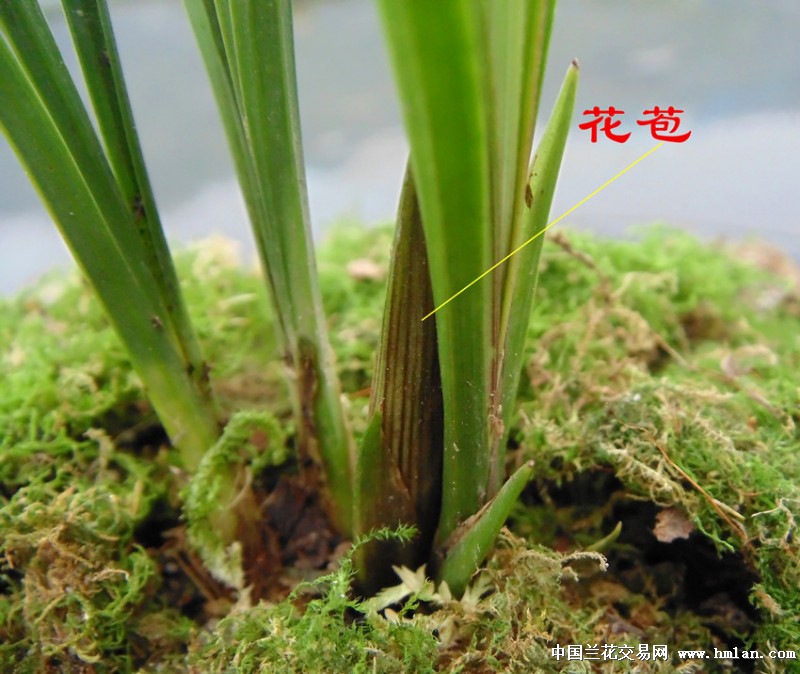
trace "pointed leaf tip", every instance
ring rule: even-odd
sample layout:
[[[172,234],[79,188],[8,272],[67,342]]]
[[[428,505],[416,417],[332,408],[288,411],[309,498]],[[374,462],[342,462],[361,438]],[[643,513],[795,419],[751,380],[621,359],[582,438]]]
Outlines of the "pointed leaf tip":
[[[454,595],[460,596],[464,591],[470,578],[484,560],[517,500],[533,474],[534,461],[529,460],[508,479],[493,500],[488,503],[477,513],[464,523],[453,535],[449,549],[445,550],[438,576],[440,581],[445,581]]]

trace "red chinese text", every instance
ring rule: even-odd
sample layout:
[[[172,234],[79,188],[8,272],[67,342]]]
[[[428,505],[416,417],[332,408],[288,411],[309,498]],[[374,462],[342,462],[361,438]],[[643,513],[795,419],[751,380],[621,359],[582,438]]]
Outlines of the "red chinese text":
[[[649,127],[651,135],[655,140],[680,143],[686,141],[691,135],[691,130],[681,133],[677,132],[681,122],[679,115],[685,111],[671,106],[664,108],[655,105],[652,109],[643,111],[641,119],[636,121],[638,126]],[[626,143],[632,132],[623,133],[614,131],[622,124],[621,120],[614,118],[624,116],[624,110],[616,109],[613,105],[603,110],[598,105],[583,112],[583,116],[592,116],[589,120],[578,125],[581,130],[590,130],[592,143],[598,142],[598,138],[601,132],[607,139],[620,143]]]

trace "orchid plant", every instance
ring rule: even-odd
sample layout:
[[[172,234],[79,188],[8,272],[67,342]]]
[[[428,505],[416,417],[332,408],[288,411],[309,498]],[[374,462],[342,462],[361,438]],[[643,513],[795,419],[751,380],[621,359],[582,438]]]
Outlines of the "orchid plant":
[[[348,428],[323,313],[310,226],[300,128],[290,0],[184,0],[224,123],[264,272],[289,377],[299,464],[306,486],[320,495],[332,523],[344,537],[354,538],[379,528],[411,525],[418,531],[414,539],[373,540],[358,550],[358,582],[365,593],[385,585],[392,565],[420,566],[459,594],[481,563],[533,470],[527,463],[507,474],[506,448],[520,376],[542,240],[574,106],[578,66],[572,63],[535,155],[532,146],[555,0],[377,0],[400,96],[411,151],[398,210],[382,332],[366,432],[358,438]],[[91,110],[83,103],[36,0],[0,1],[0,123],[119,335],[182,464],[188,472],[211,471],[217,481],[208,529],[224,547],[248,544],[241,533],[258,529],[258,509],[243,507],[242,482],[234,470],[203,465],[225,426],[199,343],[185,307],[140,148],[106,0],[61,0],[91,101]],[[476,278],[517,248],[518,252],[475,284]]]

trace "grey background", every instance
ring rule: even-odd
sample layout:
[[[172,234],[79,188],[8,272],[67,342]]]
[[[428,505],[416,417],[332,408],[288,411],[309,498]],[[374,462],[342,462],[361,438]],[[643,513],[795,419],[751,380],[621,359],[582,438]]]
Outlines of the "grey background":
[[[800,146],[800,2],[786,0],[561,0],[558,8],[542,105],[542,113],[548,114],[568,62],[578,56],[582,65],[578,107],[552,214],[558,216],[655,144],[646,128],[634,124],[646,108],[672,105],[684,109],[682,128],[694,132],[687,143],[667,145],[566,219],[564,225],[625,237],[630,225],[666,222],[706,237],[741,238],[757,234],[799,259],[797,188]],[[389,220],[393,215],[407,150],[375,9],[372,0],[304,0],[294,4],[300,98],[312,217],[318,236],[336,219],[355,218],[366,223]],[[112,15],[148,164],[171,241],[183,242],[217,233],[235,237],[250,251],[250,236],[218,117],[180,0],[112,1]],[[68,254],[5,139],[0,140],[0,293],[12,292],[53,266],[68,264]],[[590,142],[588,132],[578,130],[582,111],[595,105],[625,109],[624,127],[633,133],[628,143]],[[55,2],[52,26],[62,45],[70,44]]]

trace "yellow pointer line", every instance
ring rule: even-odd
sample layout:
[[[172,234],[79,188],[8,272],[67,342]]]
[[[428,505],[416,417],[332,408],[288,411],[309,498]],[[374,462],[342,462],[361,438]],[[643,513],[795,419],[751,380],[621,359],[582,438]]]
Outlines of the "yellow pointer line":
[[[551,222],[544,228],[519,246],[449,298],[421,319],[423,321],[427,319],[483,278],[548,230],[566,217],[586,202],[611,184],[628,171],[662,146],[664,142],[659,143],[592,192],[579,202],[560,216]]]

